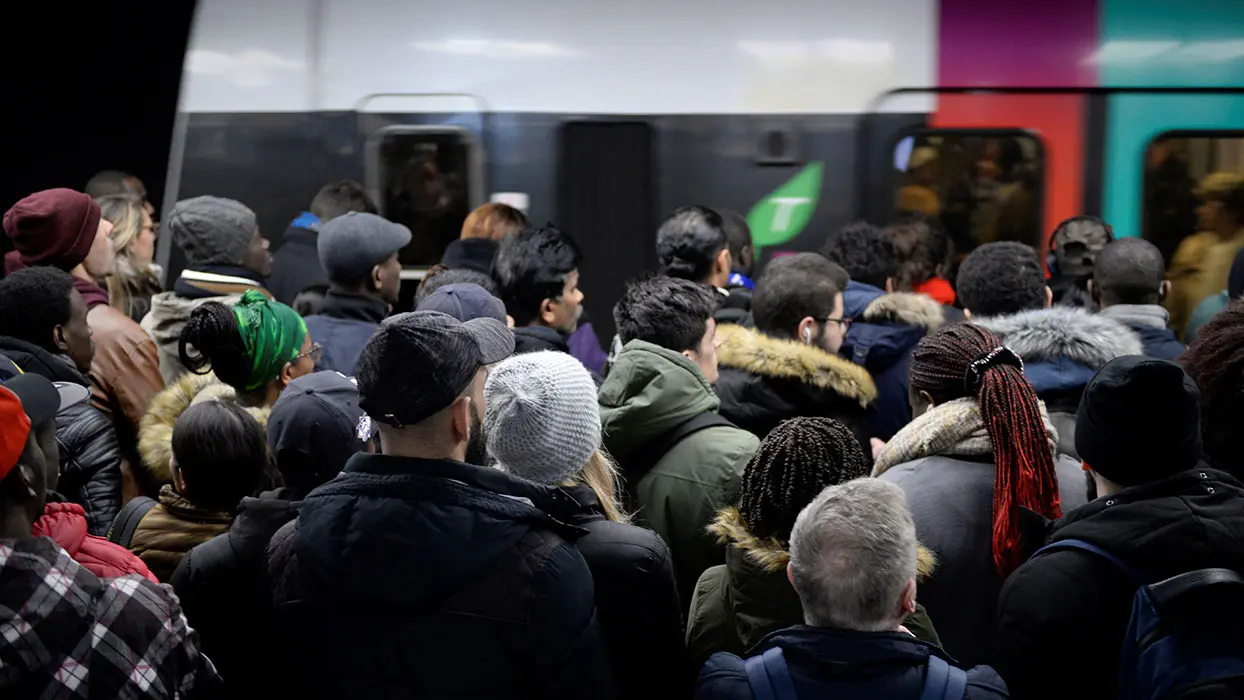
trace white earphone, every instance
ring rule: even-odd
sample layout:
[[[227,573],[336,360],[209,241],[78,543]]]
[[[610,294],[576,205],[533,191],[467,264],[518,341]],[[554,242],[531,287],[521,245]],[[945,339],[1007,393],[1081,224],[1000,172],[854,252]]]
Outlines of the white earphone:
[[[812,340],[812,334],[810,328],[805,328],[804,333],[804,339],[806,344],[811,344]]]

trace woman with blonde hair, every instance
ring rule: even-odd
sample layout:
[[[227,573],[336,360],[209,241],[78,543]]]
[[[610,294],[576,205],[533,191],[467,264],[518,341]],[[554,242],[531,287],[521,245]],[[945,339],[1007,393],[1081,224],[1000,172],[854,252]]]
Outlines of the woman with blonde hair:
[[[499,203],[488,203],[477,208],[466,217],[461,230],[460,239],[448,244],[440,264],[447,269],[469,269],[491,275],[492,266],[502,239],[527,227],[529,222],[522,211],[508,205]]]
[[[565,353],[546,351],[515,356],[493,367],[486,382],[484,430],[489,453],[502,471],[546,486],[557,487],[572,501],[565,511],[559,510],[554,516],[587,532],[575,541],[595,580],[597,616],[608,650],[620,698],[689,698],[692,678],[682,638],[682,616],[669,549],[656,533],[633,525],[619,504],[616,468],[601,450],[601,430],[595,381],[581,363]]]
[[[128,316],[136,322],[140,322],[150,309],[152,296],[163,291],[159,278],[160,268],[153,264],[157,234],[155,225],[141,198],[125,195],[109,195],[95,199],[101,209],[101,216],[114,225],[110,235],[116,256],[115,271],[106,279],[110,305]]]

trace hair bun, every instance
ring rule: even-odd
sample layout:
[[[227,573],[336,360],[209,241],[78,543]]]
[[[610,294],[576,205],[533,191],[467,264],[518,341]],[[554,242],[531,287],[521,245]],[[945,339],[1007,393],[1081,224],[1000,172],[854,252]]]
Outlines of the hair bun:
[[[981,386],[985,372],[991,368],[1003,366],[1014,366],[1022,372],[1024,367],[1022,358],[1007,346],[998,346],[992,350],[977,356],[969,365],[964,376],[964,386],[969,395],[975,396]]]

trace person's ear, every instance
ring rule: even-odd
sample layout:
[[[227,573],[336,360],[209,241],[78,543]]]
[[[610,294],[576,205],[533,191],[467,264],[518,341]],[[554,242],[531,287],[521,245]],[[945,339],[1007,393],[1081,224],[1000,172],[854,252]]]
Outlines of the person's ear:
[[[1172,288],[1172,284],[1170,280],[1163,280],[1159,288],[1158,299],[1160,303],[1164,302],[1170,293]]]
[[[716,263],[716,271],[722,275],[727,276],[731,273],[732,261],[730,252],[728,248],[725,248],[719,254]]]
[[[698,364],[699,355],[696,351],[692,350],[685,350],[680,353],[692,362]]]
[[[885,284],[884,291],[887,293],[893,293],[895,288],[894,278],[887,277]]]
[[[53,341],[56,348],[62,353],[67,353],[69,348],[65,337],[63,325],[56,325],[53,330]]]
[[[280,383],[282,388],[287,387],[294,378],[293,374],[294,368],[294,362],[286,362],[282,367],[281,371],[277,379]]]
[[[1053,293],[1050,287],[1046,286],[1045,289],[1046,295],[1046,299],[1044,307],[1047,309],[1053,307]]]
[[[916,579],[913,578],[909,580],[902,593],[900,603],[900,612],[903,617],[909,615],[915,611],[917,584]]]
[[[541,323],[546,326],[553,326],[556,322],[556,314],[554,308],[555,301],[551,299],[546,299],[541,302],[539,316]]]
[[[786,573],[788,580],[793,587],[794,583],[793,568],[792,564],[788,562],[786,569]]]
[[[36,465],[28,464],[29,460],[23,458],[18,467],[20,478],[28,496],[32,499],[38,497],[38,477],[36,473]]]
[[[451,426],[455,442],[462,443],[469,440],[471,423],[470,415],[474,409],[470,396],[460,396],[451,406]]]
[[[185,490],[185,483],[183,474],[176,463],[176,459],[170,456],[169,467],[174,487],[177,492],[184,494]]]
[[[964,317],[965,319],[970,320],[972,317],[972,313],[970,309],[965,308],[963,309]]]
[[[796,328],[798,341],[806,345],[811,345],[815,336],[814,331],[817,321],[810,316],[802,319]]]
[[[927,391],[921,390],[918,393],[919,398],[930,407],[936,406],[936,404],[932,396]]]
[[[1101,301],[1098,288],[1095,284],[1093,279],[1089,278],[1086,283],[1087,292],[1094,303],[1099,307],[1101,306]]]
[[[382,265],[376,265],[372,267],[370,275],[370,286],[373,291],[381,290],[383,278]]]

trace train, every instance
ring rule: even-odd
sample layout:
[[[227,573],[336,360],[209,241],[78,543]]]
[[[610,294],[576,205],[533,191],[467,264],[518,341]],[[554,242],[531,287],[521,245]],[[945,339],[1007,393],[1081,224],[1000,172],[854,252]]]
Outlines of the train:
[[[984,241],[1009,238],[1044,246],[1055,223],[1079,213],[1101,216],[1121,235],[1153,236],[1169,251],[1191,224],[1178,224],[1158,190],[1163,183],[1178,190],[1210,170],[1244,169],[1244,2],[1233,0],[1067,0],[1015,3],[992,0],[730,0],[595,2],[588,0],[199,0],[185,63],[164,205],[203,193],[233,198],[252,206],[273,246],[322,184],[343,178],[364,182],[383,214],[412,228],[415,240],[401,256],[407,279],[434,264],[470,209],[490,200],[517,204],[536,223],[551,222],[574,235],[584,250],[581,288],[603,338],[612,332],[611,308],[625,279],[655,266],[655,229],[672,209],[693,202],[746,214],[763,261],[783,253],[818,249],[833,231],[855,218],[883,223],[901,207],[941,217],[962,253]],[[157,258],[173,276],[182,266],[178,250],[163,236]]]

